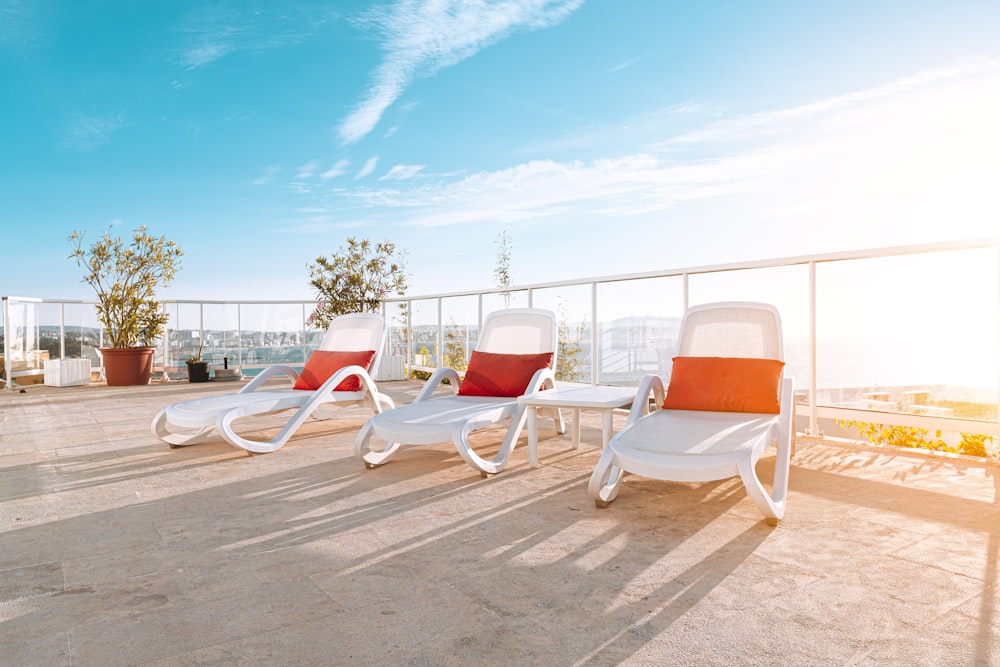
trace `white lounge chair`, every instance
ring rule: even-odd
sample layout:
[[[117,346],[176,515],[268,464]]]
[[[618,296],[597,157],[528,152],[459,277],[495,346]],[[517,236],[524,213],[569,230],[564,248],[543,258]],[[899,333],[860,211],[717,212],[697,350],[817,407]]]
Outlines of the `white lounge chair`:
[[[516,400],[518,396],[554,386],[554,371],[557,349],[557,332],[554,312],[538,309],[510,309],[494,312],[487,316],[464,378],[452,368],[437,368],[412,403],[376,414],[362,428],[355,441],[355,455],[370,469],[386,463],[403,445],[429,445],[451,440],[464,460],[484,476],[500,472],[507,464],[525,423],[527,409]],[[470,432],[510,419],[509,428],[496,456],[488,461],[476,453],[467,441]],[[446,378],[455,395],[431,396]],[[557,409],[545,414],[555,419],[557,432],[565,433],[565,426]],[[388,444],[381,450],[370,449],[374,437]]]
[[[642,379],[625,426],[609,443],[590,479],[588,492],[598,507],[605,507],[618,495],[625,471],[660,480],[699,482],[740,476],[752,500],[773,526],[784,516],[793,436],[793,379],[783,376],[783,347],[779,314],[772,305],[744,302],[728,302],[691,307],[684,316],[668,390],[665,397],[662,379],[652,374]],[[773,491],[769,494],[759,480],[754,466],[771,443],[777,444]],[[665,407],[649,413],[649,395],[653,393],[655,406]]]
[[[217,431],[228,442],[253,454],[270,453],[282,447],[302,424],[320,408],[366,404],[376,413],[393,406],[392,399],[378,391],[372,378],[376,373],[386,334],[384,318],[377,314],[358,313],[339,316],[333,320],[319,348],[310,355],[301,374],[288,365],[278,364],[268,366],[236,393],[182,401],[164,408],[153,419],[151,429],[156,436],[173,447],[186,446],[202,441]],[[296,410],[277,435],[266,441],[246,439],[235,432],[234,423],[237,418],[291,409]],[[288,388],[266,389],[262,387],[269,378],[286,375],[294,386]]]

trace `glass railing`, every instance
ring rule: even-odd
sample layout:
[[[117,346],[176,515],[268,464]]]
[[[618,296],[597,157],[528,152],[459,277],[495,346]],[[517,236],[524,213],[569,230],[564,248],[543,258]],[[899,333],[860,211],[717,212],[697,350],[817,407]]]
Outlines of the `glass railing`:
[[[795,379],[799,432],[854,437],[863,429],[899,439],[920,434],[928,441],[951,446],[965,433],[997,437],[997,407],[1000,402],[1000,239],[988,239],[807,256],[390,299],[382,306],[390,328],[385,356],[401,363],[384,365],[420,374],[442,365],[464,367],[486,313],[505,307],[542,307],[557,312],[560,330],[561,380],[633,386],[648,372],[668,378],[681,317],[688,305],[716,301],[761,301],[776,304],[782,316],[787,374]],[[153,361],[160,378],[184,377],[186,359],[198,353],[218,368],[227,363],[249,374],[273,362],[301,364],[323,336],[306,325],[313,301],[258,302],[166,301],[163,305],[171,320]],[[91,303],[4,297],[3,344],[6,363],[0,375],[8,388],[42,373],[45,359],[86,358],[99,370],[102,338]]]

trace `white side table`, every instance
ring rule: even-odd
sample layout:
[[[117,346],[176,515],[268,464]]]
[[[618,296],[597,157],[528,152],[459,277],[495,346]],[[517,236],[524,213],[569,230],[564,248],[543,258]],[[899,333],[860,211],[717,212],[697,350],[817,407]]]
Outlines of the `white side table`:
[[[611,436],[613,417],[612,410],[628,405],[635,399],[636,388],[601,385],[595,386],[575,386],[559,387],[521,396],[517,401],[527,407],[527,418],[529,462],[532,467],[537,467],[538,463],[537,412],[538,408],[569,408],[573,410],[572,444],[573,449],[578,448],[580,440],[580,412],[585,409],[603,411],[602,431],[603,441],[602,446],[606,446]]]

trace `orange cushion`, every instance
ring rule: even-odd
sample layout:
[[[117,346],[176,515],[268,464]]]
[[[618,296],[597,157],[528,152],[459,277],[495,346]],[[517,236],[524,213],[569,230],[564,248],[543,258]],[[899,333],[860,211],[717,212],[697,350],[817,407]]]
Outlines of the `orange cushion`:
[[[514,397],[523,395],[536,371],[550,366],[553,356],[552,352],[533,354],[498,354],[473,350],[464,379],[460,384],[458,394],[464,396]]]
[[[375,355],[375,350],[361,351],[333,351],[315,350],[311,354],[293,387],[294,389],[311,390],[316,390],[337,371],[347,366],[358,365],[368,371]],[[361,386],[359,378],[352,375],[338,384],[334,391],[358,391]]]
[[[669,409],[761,413],[776,414],[780,412],[780,383],[784,362],[772,359],[707,357],[674,357],[671,377],[663,407]]]

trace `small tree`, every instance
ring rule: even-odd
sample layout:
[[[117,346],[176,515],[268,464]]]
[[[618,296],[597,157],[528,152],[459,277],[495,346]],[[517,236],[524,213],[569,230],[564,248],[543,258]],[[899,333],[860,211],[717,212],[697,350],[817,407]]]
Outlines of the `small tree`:
[[[315,263],[307,265],[311,286],[317,291],[318,303],[307,324],[324,330],[337,315],[360,312],[378,312],[383,300],[391,294],[403,295],[408,286],[405,270],[405,251],[397,250],[396,245],[388,241],[373,244],[367,239],[358,240],[354,237],[349,237],[346,247],[342,246],[331,257],[319,256]]]
[[[583,325],[579,324],[572,328],[568,322],[565,305],[560,298],[558,309],[558,351],[555,372],[556,379],[565,381],[574,382],[582,380],[584,376],[582,370],[583,365],[581,340],[583,332]]]
[[[497,287],[509,287],[511,283],[510,269],[511,251],[511,242],[510,235],[505,231],[501,231],[494,242],[498,249],[496,261],[493,274],[497,282]],[[502,295],[504,299],[505,306],[509,308],[511,296],[509,292],[503,292]]]
[[[467,361],[466,338],[467,332],[463,333],[455,323],[453,319],[446,330],[445,339],[444,365],[457,370],[465,370],[467,367]]]
[[[163,333],[169,316],[161,310],[156,294],[158,287],[166,287],[175,277],[183,253],[176,243],[165,238],[151,236],[144,225],[133,231],[131,242],[126,244],[120,237],[112,236],[110,228],[87,248],[82,245],[86,232],[74,230],[68,238],[75,248],[70,256],[84,271],[83,281],[95,290],[98,302],[96,307],[98,318],[107,333],[109,346],[113,348],[128,348],[149,344]]]

